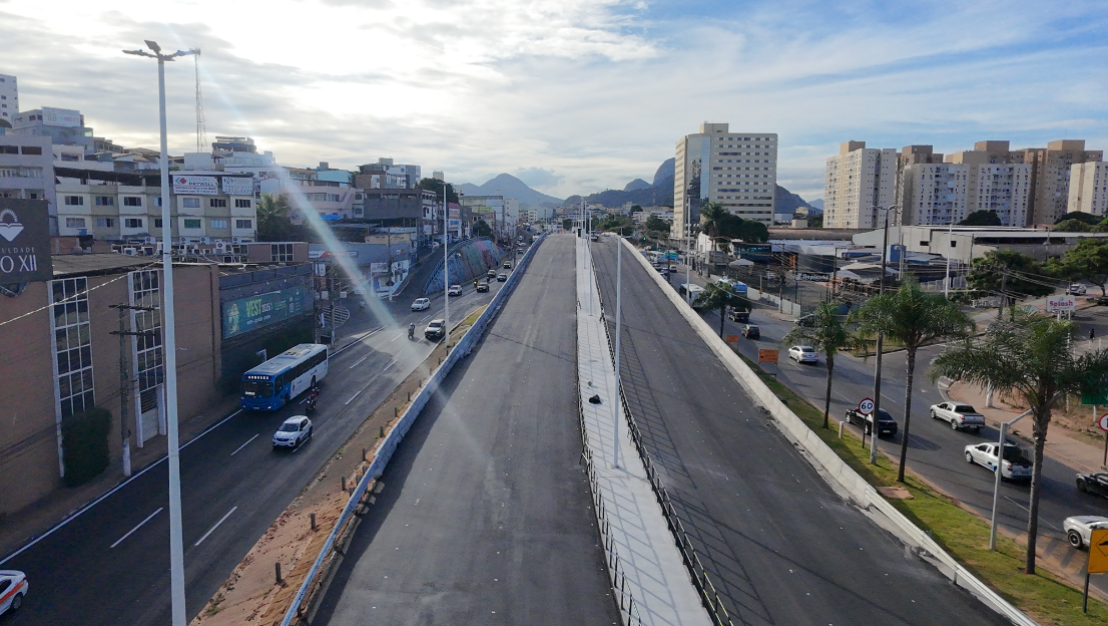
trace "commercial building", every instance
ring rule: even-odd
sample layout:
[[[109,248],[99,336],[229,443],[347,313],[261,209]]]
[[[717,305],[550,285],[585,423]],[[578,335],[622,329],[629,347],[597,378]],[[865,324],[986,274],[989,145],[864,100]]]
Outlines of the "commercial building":
[[[867,148],[864,141],[848,141],[841,144],[839,155],[827,159],[825,173],[824,226],[828,228],[878,228],[884,226],[887,213],[877,209],[896,205],[897,190],[898,156],[895,150]],[[894,212],[893,217],[895,223],[897,217]]]
[[[1070,174],[1067,212],[1071,213],[1080,212],[1102,217],[1108,213],[1108,163],[1097,161],[1084,163],[1076,163],[1071,166]]]
[[[17,77],[10,75],[0,74],[0,119],[11,124],[14,118],[19,111],[18,88]],[[0,127],[5,126],[0,123]],[[0,131],[0,135],[5,134]]]
[[[421,167],[417,165],[394,164],[393,159],[389,158],[380,158],[377,163],[361,165],[355,179],[355,186],[360,189],[411,189],[416,188],[421,179]]]
[[[699,133],[684,136],[676,144],[674,195],[675,218],[671,230],[671,237],[682,237],[687,224],[697,222],[700,210],[707,202],[719,202],[731,213],[743,218],[771,224],[773,217],[778,142],[776,133],[731,133],[727,123],[705,123],[701,125]]]

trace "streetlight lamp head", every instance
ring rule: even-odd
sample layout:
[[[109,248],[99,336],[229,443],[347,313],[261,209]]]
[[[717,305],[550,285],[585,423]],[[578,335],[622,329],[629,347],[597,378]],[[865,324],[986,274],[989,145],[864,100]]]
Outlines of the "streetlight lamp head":
[[[155,42],[151,40],[144,40],[144,43],[152,50],[156,53],[160,53],[161,51],[160,46]]]

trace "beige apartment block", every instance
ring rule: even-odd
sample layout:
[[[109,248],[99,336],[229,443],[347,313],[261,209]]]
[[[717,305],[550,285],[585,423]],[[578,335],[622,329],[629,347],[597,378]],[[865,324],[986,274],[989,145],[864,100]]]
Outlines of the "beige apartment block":
[[[731,132],[727,123],[703,123],[699,133],[687,135],[677,142],[675,163],[674,218],[670,236],[681,238],[690,219],[695,222],[700,208],[708,202],[719,202],[731,213],[742,218],[762,222],[768,226],[772,223],[776,184],[778,138],[775,133],[753,133]]]
[[[1098,162],[1075,163],[1071,166],[1067,209],[1069,213],[1080,212],[1100,216],[1108,215],[1108,163]]]
[[[1085,140],[1058,140],[1049,142],[1046,149],[1037,154],[1038,158],[1032,213],[1029,217],[1029,224],[1053,224],[1060,217],[1066,213],[1069,199],[1069,185],[1072,165],[1078,163],[1099,162],[1103,160],[1103,150],[1085,150]]]
[[[898,156],[894,149],[865,148],[865,141],[848,141],[841,144],[839,155],[827,158],[825,174],[824,228],[864,229],[884,227],[887,213],[878,209],[896,205],[897,189]],[[891,224],[898,222],[894,211]]]
[[[965,216],[980,211],[996,211],[1003,226],[1013,226],[1022,227],[1026,225],[1031,202],[1032,166],[1026,163],[1012,163],[1008,141],[985,141],[976,143],[974,150],[954,153],[945,158],[948,163],[964,166],[963,173],[965,177]]]

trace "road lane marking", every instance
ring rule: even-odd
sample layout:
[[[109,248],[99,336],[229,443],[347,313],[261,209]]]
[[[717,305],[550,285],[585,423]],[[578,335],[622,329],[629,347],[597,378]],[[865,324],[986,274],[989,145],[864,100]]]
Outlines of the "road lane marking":
[[[162,511],[164,507],[160,507],[155,511],[110,546],[110,550],[114,548],[138,530],[155,516]]]
[[[347,400],[344,404],[345,405],[343,406],[348,405],[356,399],[364,390],[365,389],[361,390],[360,390]]]
[[[232,452],[229,456],[233,456],[244,448],[255,439],[260,436],[260,433],[256,434],[241,445]]]
[[[403,336],[406,334],[402,332],[391,339],[390,342],[394,341],[402,336]]]
[[[237,510],[237,506],[234,506],[212,527],[193,545],[198,546],[204,541],[232,514]]]
[[[350,366],[349,365],[348,369],[352,369],[363,362],[369,358],[369,356],[368,355],[363,357]]]

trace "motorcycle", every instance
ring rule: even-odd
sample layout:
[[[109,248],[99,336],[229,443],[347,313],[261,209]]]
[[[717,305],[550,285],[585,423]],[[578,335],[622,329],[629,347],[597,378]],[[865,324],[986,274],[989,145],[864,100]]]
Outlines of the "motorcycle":
[[[408,329],[408,339],[410,340],[414,338],[415,330],[415,329],[414,325],[410,325]]]

